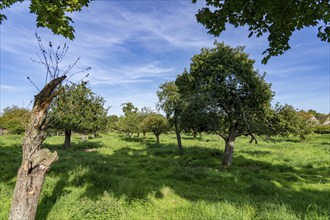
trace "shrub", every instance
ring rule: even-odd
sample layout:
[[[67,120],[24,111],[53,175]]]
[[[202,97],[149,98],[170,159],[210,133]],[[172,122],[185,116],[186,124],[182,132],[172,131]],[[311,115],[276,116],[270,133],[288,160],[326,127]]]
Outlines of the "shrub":
[[[330,125],[318,125],[320,126],[316,126],[314,129],[314,132],[318,134],[330,134]]]

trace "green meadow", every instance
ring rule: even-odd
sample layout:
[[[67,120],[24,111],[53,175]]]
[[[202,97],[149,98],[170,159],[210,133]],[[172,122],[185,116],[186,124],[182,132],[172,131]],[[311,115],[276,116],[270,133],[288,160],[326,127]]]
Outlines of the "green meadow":
[[[221,167],[221,159],[224,143],[217,135],[204,135],[195,139],[190,136],[183,136],[184,154],[180,156],[177,149],[175,134],[160,135],[160,144],[155,144],[155,137],[149,133],[146,138],[129,138],[121,134],[102,134],[100,138],[91,139],[86,142],[81,141],[79,136],[73,136],[71,149],[62,149],[63,136],[48,137],[43,146],[58,151],[60,158],[51,168],[46,178],[40,198],[36,219],[56,219],[60,220],[75,219],[215,219],[330,219],[330,135],[310,135],[303,144],[294,138],[277,138],[275,142],[266,142],[260,138],[258,144],[248,144],[249,138],[243,137],[236,140],[233,166],[228,169]],[[21,162],[21,147],[22,135],[5,135],[0,137],[0,219],[8,219],[11,199],[15,184],[17,171]]]

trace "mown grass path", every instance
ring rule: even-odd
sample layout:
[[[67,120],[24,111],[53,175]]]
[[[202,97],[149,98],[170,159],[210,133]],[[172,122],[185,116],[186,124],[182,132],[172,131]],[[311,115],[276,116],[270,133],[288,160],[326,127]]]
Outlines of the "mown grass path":
[[[175,142],[175,135],[161,135],[161,144],[157,145],[154,138],[151,134],[145,138],[128,138],[120,134],[105,134],[100,137],[83,143],[78,136],[74,137],[71,149],[61,149],[64,137],[51,137],[46,140],[47,147],[58,151],[61,159],[54,164],[46,178],[37,214],[37,219],[206,219],[330,219],[330,135],[311,135],[305,143],[301,143],[294,139],[278,138],[276,143],[259,140],[259,145],[248,144],[249,138],[238,138],[234,155],[234,165],[229,169],[224,169],[219,165],[224,143],[218,136],[208,135],[194,139],[189,136],[183,136],[184,154],[180,157]],[[15,183],[16,172],[21,162],[21,136],[7,135],[0,137],[0,219],[7,219],[10,206],[10,202]]]

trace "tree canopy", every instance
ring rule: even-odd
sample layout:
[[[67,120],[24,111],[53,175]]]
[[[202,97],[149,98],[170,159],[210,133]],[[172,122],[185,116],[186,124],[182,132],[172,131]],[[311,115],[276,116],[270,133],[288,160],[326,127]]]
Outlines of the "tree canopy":
[[[299,136],[300,140],[303,141],[305,140],[307,135],[313,132],[313,125],[317,124],[311,120],[312,115],[310,113],[301,111],[297,111],[293,106],[286,104],[282,106],[278,104],[275,108],[275,109],[278,115],[279,123],[279,128],[280,134],[286,136],[290,134],[297,136]]]
[[[247,54],[243,52],[243,47],[232,48],[221,43],[215,42],[215,48],[209,49],[204,47],[200,53],[194,56],[190,65],[190,71],[184,73],[178,77],[176,82],[182,97],[194,107],[189,109],[194,112],[186,121],[195,121],[195,117],[202,115],[204,120],[196,120],[203,124],[204,129],[217,133],[225,140],[226,144],[223,161],[223,165],[230,166],[232,162],[232,156],[236,137],[243,135],[248,135],[254,132],[261,132],[258,128],[261,123],[266,123],[265,116],[270,108],[270,104],[273,94],[270,88],[270,84],[266,83],[264,79],[264,75],[261,75],[253,68],[254,60],[249,59]]]
[[[9,132],[13,134],[19,134],[24,132],[28,123],[29,118],[31,113],[28,109],[17,107],[19,106],[14,106],[10,107],[6,107],[4,110],[3,108],[3,113],[0,118],[0,128],[4,128],[8,129]]]
[[[126,133],[127,136],[132,136],[134,132],[135,133],[138,133],[139,131],[138,125],[140,122],[141,121],[139,116],[138,113],[138,108],[134,106],[131,102],[129,102],[121,104],[123,113],[124,113],[124,116],[120,116],[118,122],[118,129]]]
[[[160,143],[159,138],[160,135],[168,131],[169,130],[169,126],[167,121],[165,117],[163,115],[157,114],[153,113],[155,114],[150,114],[143,119],[139,127],[144,130],[147,131],[153,132],[156,138],[156,142],[159,143]]]
[[[68,131],[71,136],[71,131],[87,134],[85,133],[96,133],[102,129],[106,127],[107,121],[107,108],[104,108],[105,101],[103,97],[99,96],[92,92],[90,88],[87,87],[87,82],[83,81],[79,84],[66,85],[62,87],[62,91],[59,96],[55,99],[51,109],[51,127],[59,130]]]
[[[66,14],[71,13],[77,11],[81,11],[83,7],[88,7],[88,3],[93,0],[67,0],[63,1],[43,0],[31,0],[29,8],[31,13],[36,14],[36,26],[49,28],[54,34],[61,35],[72,40],[74,39],[74,35],[75,29],[72,27],[73,19]],[[25,0],[2,0],[0,4],[0,9],[2,10],[9,7],[14,4],[19,2],[23,2]],[[0,13],[0,25],[7,18],[5,14]]]
[[[268,33],[269,47],[262,53],[266,55],[262,61],[265,64],[273,56],[277,56],[283,54],[286,50],[290,49],[289,41],[293,32],[309,26],[318,26],[318,32],[317,36],[323,41],[330,42],[330,4],[328,0],[303,0],[299,1],[293,0],[284,0],[272,1],[268,0],[260,1],[254,0],[250,1],[242,0],[233,0],[229,1],[219,0],[206,0],[206,6],[199,10],[196,16],[198,22],[202,23],[207,28],[212,35],[219,36],[226,28],[226,24],[230,24],[236,27],[248,25],[250,33],[249,36],[255,35],[258,37]],[[193,0],[194,4],[198,0]]]
[[[183,152],[183,150],[181,138],[181,134],[180,134],[182,129],[181,126],[182,122],[181,121],[181,117],[184,110],[184,104],[183,100],[180,96],[179,89],[177,85],[176,85],[174,81],[169,81],[171,82],[166,82],[162,84],[159,86],[160,90],[156,92],[159,99],[157,106],[157,107],[162,110],[166,113],[166,116],[169,121],[169,123],[174,125],[174,130],[176,134],[179,152],[181,155]]]

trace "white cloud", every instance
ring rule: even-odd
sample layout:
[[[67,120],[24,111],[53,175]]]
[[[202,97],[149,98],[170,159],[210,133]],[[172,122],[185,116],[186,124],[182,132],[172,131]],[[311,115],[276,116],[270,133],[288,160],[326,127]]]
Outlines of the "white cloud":
[[[7,90],[15,90],[15,87],[14,86],[6,85],[0,85],[0,89]]]
[[[60,36],[55,36],[47,29],[35,28],[35,16],[28,13],[28,2],[17,4],[4,12],[8,14],[8,19],[1,27],[1,77],[4,94],[1,94],[1,103],[10,92],[8,85],[16,87],[24,85],[31,86],[25,76],[29,76],[39,85],[43,85],[45,76],[43,67],[30,61],[39,51],[37,42],[34,36],[35,29],[37,30],[44,42],[51,41],[56,45],[65,42],[69,45],[69,50],[62,65],[72,64],[78,57],[82,57],[73,72],[92,66],[89,79],[94,89],[100,91],[111,106],[119,106],[124,102],[131,101],[138,106],[148,106],[153,107],[157,100],[155,88],[164,80],[173,80],[188,65],[192,56],[200,51],[201,47],[212,47],[215,37],[206,34],[207,30],[200,24],[196,23],[195,14],[202,4],[193,5],[190,1],[93,1],[88,8],[84,8],[81,12],[72,14],[75,30],[75,41],[70,41]],[[261,65],[262,53],[268,46],[267,36],[260,38],[247,38],[248,32],[246,27],[236,29],[230,27],[217,40],[233,46],[246,45],[246,49],[252,59],[257,59],[256,68],[268,73],[267,78],[271,80],[280,100],[286,103],[294,102],[297,95],[303,97],[304,87],[308,82],[311,87],[323,89],[327,86],[328,78],[322,78],[329,70],[328,61],[323,61],[329,58],[329,45],[310,40],[312,35],[310,30],[295,34],[292,39],[292,49],[279,57],[271,58],[268,65]],[[72,81],[80,81],[87,73],[83,72],[72,77]],[[24,97],[28,95],[33,98],[35,91],[27,93],[25,89]],[[313,76],[308,80],[304,80],[300,77]],[[111,94],[103,89],[112,90]],[[121,113],[120,107],[112,107],[117,109]]]

